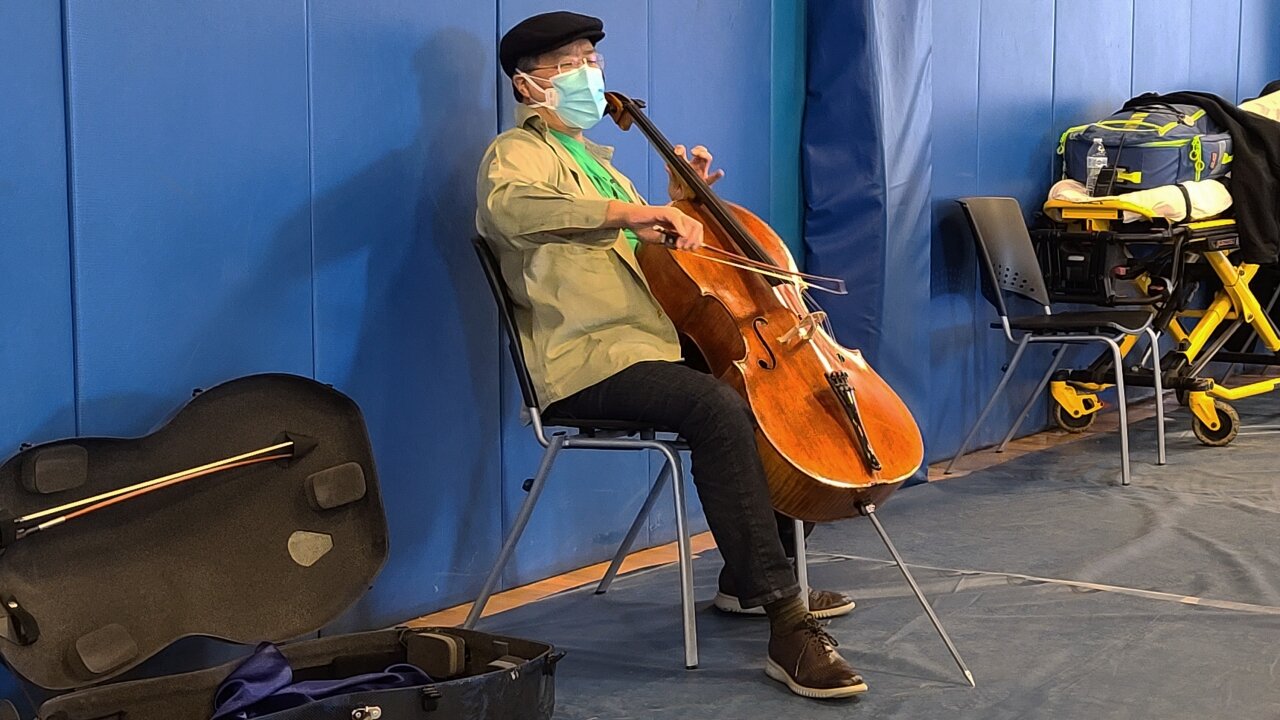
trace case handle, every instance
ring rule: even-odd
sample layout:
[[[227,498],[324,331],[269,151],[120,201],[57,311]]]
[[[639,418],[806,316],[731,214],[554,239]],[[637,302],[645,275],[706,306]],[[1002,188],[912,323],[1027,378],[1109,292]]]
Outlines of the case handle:
[[[0,601],[9,620],[7,637],[21,646],[28,646],[37,642],[40,636],[39,626],[33,615],[29,612],[11,595],[0,596]]]

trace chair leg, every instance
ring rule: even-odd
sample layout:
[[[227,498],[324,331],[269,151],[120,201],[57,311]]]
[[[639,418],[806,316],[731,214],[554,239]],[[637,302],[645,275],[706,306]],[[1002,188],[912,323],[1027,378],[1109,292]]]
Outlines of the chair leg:
[[[796,574],[802,600],[809,610],[809,587],[807,560],[806,539],[804,533],[804,522],[796,518],[794,522],[794,541]]]
[[[554,435],[544,453],[537,473],[528,487],[528,494],[522,505],[493,566],[462,627],[471,630],[479,620],[490,597],[497,586],[502,573],[527,525],[533,510],[544,487],[555,459],[567,437],[563,433]]]
[[[1127,401],[1125,389],[1123,367],[1123,356],[1117,342],[1109,337],[1104,339],[1112,351],[1115,365],[1115,381],[1117,392],[1117,401],[1120,429],[1122,469],[1122,485],[1129,486],[1131,481],[1130,468],[1129,443],[1127,417]]]
[[[653,507],[670,477],[672,469],[670,464],[666,461],[653,486],[613,559],[607,571],[596,589],[596,594],[603,594],[607,592],[616,576],[623,562],[630,551],[639,532],[646,522],[651,512]]]
[[[1003,452],[1029,414],[1036,401],[1047,386],[1052,376],[1057,369],[1065,353],[1066,343],[1061,343],[1053,353],[1053,360],[1050,364],[1018,416],[1006,435],[996,449],[998,453]]]
[[[1158,452],[1157,457],[1157,465],[1166,465],[1166,453],[1164,407],[1164,396],[1159,348],[1159,332],[1149,326],[1146,331],[1151,343],[1151,351],[1156,400]]]
[[[944,470],[944,474],[950,474],[956,462],[964,455],[966,450],[994,406],[995,402],[1006,387],[1027,347],[1030,335],[1024,335],[1017,346],[1015,353],[996,388],[955,455]]]
[[[685,497],[684,477],[681,460],[677,451],[665,444],[660,451],[666,456],[671,472],[677,528],[677,542],[679,554],[681,597],[685,653],[685,665],[688,670],[698,667],[698,655],[694,601],[694,593],[691,544]]]

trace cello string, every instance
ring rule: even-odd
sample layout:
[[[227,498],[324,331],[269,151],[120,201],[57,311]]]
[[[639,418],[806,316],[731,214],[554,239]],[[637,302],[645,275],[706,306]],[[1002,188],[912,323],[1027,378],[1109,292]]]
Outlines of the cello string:
[[[822,325],[829,336],[835,338],[835,332],[829,315],[813,295],[806,289],[801,289],[802,295],[805,301],[811,305],[811,311],[819,312],[823,312]]]

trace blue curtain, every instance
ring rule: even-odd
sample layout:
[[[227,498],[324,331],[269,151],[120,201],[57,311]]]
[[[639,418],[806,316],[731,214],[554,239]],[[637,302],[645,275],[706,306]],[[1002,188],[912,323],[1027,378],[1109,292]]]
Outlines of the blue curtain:
[[[836,336],[845,345],[861,348],[873,365],[905,400],[923,427],[928,411],[928,396],[931,161],[930,157],[931,83],[929,62],[932,30],[931,0],[854,0],[850,2],[809,4],[807,22],[807,84],[802,150],[805,207],[804,234],[808,270],[845,279],[851,294],[822,301],[832,316]]]

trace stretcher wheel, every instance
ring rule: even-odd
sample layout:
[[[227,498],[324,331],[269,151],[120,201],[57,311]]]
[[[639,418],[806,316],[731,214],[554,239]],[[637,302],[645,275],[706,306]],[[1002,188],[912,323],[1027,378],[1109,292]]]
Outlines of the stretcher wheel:
[[[1216,430],[1212,430],[1205,426],[1201,420],[1193,415],[1192,422],[1192,428],[1195,435],[1203,445],[1215,447],[1226,446],[1234,440],[1238,433],[1240,424],[1238,412],[1230,405],[1220,400],[1214,399],[1214,405],[1219,415],[1220,427]]]
[[[1178,404],[1183,407],[1187,407],[1189,395],[1187,389],[1180,388],[1175,390],[1175,396]]]
[[[1088,413],[1080,417],[1073,417],[1062,405],[1054,403],[1052,410],[1052,418],[1057,426],[1068,433],[1081,433],[1091,427],[1096,418],[1097,412]]]

